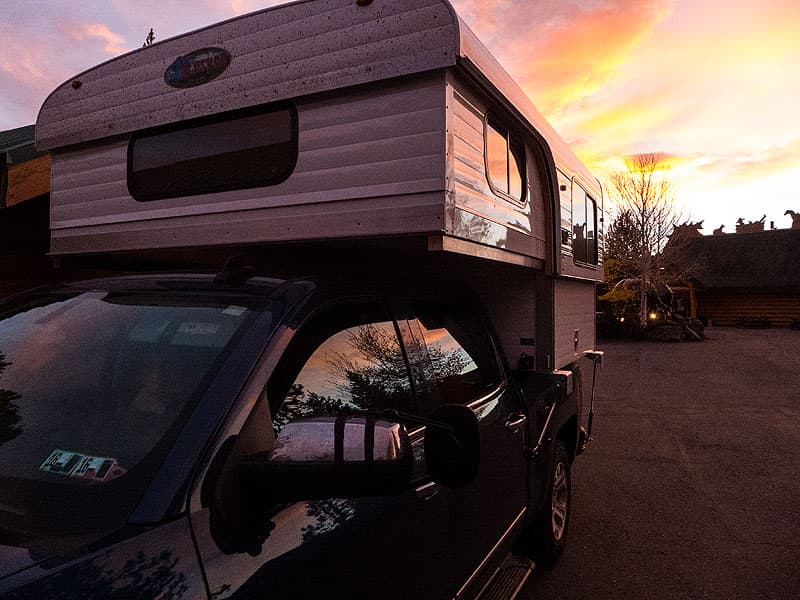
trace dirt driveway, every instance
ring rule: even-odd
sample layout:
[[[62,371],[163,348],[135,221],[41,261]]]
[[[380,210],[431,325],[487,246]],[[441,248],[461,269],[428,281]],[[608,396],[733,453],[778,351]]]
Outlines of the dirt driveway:
[[[787,330],[749,330],[710,328],[704,343],[603,342],[606,358],[598,379],[594,442],[576,462],[574,473],[574,500],[569,545],[560,563],[550,570],[539,570],[528,583],[522,597],[531,599],[558,598],[743,598],[800,598],[800,332]]]

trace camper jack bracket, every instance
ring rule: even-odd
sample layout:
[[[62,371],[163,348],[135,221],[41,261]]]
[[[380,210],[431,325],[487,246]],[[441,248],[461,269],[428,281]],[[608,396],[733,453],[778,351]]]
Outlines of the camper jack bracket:
[[[528,447],[527,454],[529,460],[535,460],[540,456],[545,447],[546,442],[550,439],[548,435],[553,416],[558,405],[558,399],[560,395],[562,387],[561,383],[555,383],[546,389],[543,393],[544,396],[551,396],[552,400],[547,411],[547,416],[540,432],[536,445],[532,448]]]
[[[585,430],[581,427],[579,444],[577,454],[582,453],[586,448],[588,443],[592,441],[591,433],[593,424],[593,407],[595,395],[595,389],[597,366],[602,363],[604,352],[600,351],[593,351],[585,353],[584,357],[592,361],[593,365],[592,381],[589,410],[588,415],[587,426]]]

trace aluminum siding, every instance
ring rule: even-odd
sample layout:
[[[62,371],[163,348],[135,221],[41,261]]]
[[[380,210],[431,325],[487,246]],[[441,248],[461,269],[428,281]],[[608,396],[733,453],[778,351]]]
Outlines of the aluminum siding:
[[[555,279],[554,284],[554,313],[555,369],[561,368],[573,362],[580,357],[582,352],[595,349],[595,282],[566,279]],[[574,344],[574,331],[579,330],[577,349]]]
[[[414,81],[375,85],[332,97],[298,102],[299,153],[296,168],[287,181],[275,186],[144,202],[134,201],[127,189],[127,138],[54,152],[53,159],[51,207],[52,252],[56,253],[77,251],[86,244],[68,238],[112,232],[107,226],[116,225],[121,236],[117,243],[106,236],[104,251],[137,247],[132,240],[137,229],[160,229],[162,241],[155,247],[284,240],[289,227],[295,240],[341,236],[346,230],[361,235],[442,231],[443,223],[445,156],[445,87],[442,75],[431,75]],[[218,233],[217,224],[238,222],[263,225],[259,236],[257,226],[246,239],[197,237],[188,226],[202,233],[202,223]],[[266,222],[273,218],[290,219],[294,208],[296,224],[284,224],[281,234]],[[318,214],[328,215],[319,228],[297,226]],[[400,214],[404,209],[413,211],[415,201],[420,203],[410,221]],[[362,225],[351,231],[348,221]]]

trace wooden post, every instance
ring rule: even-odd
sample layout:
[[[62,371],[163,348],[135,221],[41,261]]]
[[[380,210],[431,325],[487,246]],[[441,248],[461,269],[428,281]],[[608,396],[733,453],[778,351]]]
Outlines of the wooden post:
[[[695,290],[693,284],[689,282],[689,288],[690,310],[690,318],[695,319],[697,318],[697,300]]]

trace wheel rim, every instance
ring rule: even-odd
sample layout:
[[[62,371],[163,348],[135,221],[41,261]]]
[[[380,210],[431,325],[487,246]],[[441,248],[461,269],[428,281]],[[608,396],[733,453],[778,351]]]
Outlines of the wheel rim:
[[[563,462],[558,462],[554,471],[552,493],[552,506],[551,515],[553,536],[556,541],[560,541],[564,535],[566,527],[568,506],[568,495],[567,474],[566,467]]]

